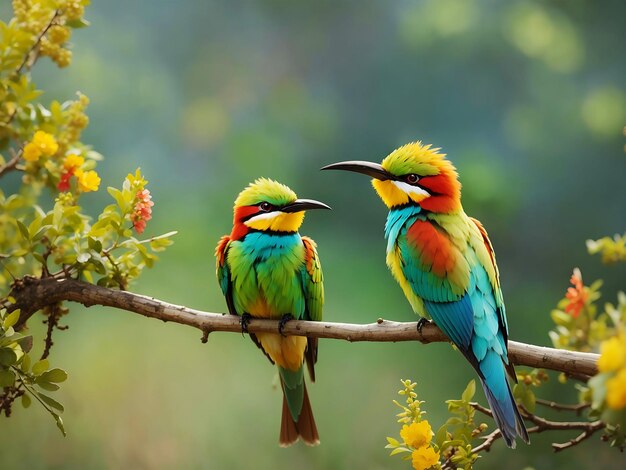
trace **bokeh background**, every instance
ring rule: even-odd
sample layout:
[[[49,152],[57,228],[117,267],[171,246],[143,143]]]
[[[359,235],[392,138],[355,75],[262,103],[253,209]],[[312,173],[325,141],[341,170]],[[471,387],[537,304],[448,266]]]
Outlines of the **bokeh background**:
[[[550,310],[564,294],[572,268],[579,265],[587,282],[603,277],[605,299],[612,300],[626,277],[624,267],[606,267],[586,253],[584,240],[624,231],[626,170],[622,129],[626,123],[625,2],[452,0],[333,2],[164,0],[98,1],[87,10],[92,26],[74,33],[74,64],[62,71],[43,60],[34,74],[47,99],[70,99],[77,89],[91,97],[90,124],[84,139],[107,157],[99,167],[104,186],[118,184],[139,165],[149,180],[156,205],[147,235],[178,229],[175,243],[132,289],[175,303],[219,313],[226,308],[215,278],[213,252],[218,237],[230,231],[233,199],[246,184],[260,175],[275,178],[293,187],[301,197],[317,198],[333,205],[333,213],[310,213],[301,231],[317,240],[326,282],[325,320],[368,323],[379,317],[408,321],[415,317],[384,265],[383,228],[386,212],[365,178],[345,173],[319,173],[319,166],[344,159],[380,160],[394,148],[417,138],[443,148],[461,172],[465,210],[485,223],[497,253],[513,339],[549,346]],[[444,399],[458,397],[473,373],[448,345],[357,343],[321,340],[317,382],[309,388],[321,436],[321,447],[279,449],[277,443],[281,400],[275,372],[250,341],[235,334],[212,334],[205,346],[196,330],[110,309],[72,306],[68,332],[57,332],[52,360],[71,374],[61,393],[68,436],[65,440],[42,409],[16,410],[0,427],[2,446],[21,450],[0,454],[1,468],[369,468],[409,468],[410,464],[387,456],[385,436],[398,434],[393,401],[402,378],[414,378],[434,427],[446,419]],[[572,435],[549,433],[533,436],[533,445],[510,452],[500,443],[480,461],[480,468],[535,468],[614,468],[625,464],[625,457],[594,438],[569,452],[553,455],[549,442],[569,439]],[[573,387],[560,385],[554,376],[543,392],[546,398],[575,401]],[[109,199],[103,190],[82,198],[95,215]],[[1,19],[10,18],[9,1],[1,2]]]

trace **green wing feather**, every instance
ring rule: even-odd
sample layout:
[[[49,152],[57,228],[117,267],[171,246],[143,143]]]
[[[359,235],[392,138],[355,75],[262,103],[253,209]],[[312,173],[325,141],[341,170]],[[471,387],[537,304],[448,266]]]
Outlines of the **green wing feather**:
[[[303,236],[302,239],[305,249],[305,264],[302,269],[301,273],[303,290],[305,295],[306,304],[305,309],[305,320],[316,321],[322,321],[322,314],[324,298],[323,279],[321,266],[316,249],[316,243],[309,237]],[[314,366],[317,361],[318,351],[318,338],[308,338],[307,347],[305,354],[305,358],[310,377],[313,382],[315,381],[315,373]]]

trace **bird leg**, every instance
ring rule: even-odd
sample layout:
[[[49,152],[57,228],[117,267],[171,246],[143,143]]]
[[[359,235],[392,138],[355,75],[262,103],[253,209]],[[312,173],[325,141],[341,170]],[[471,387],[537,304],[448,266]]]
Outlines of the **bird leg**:
[[[248,333],[248,326],[250,322],[253,317],[248,313],[242,313],[240,320],[242,337],[245,333]]]
[[[421,335],[422,331],[422,328],[426,325],[431,323],[431,321],[424,317],[420,317],[417,323],[417,330]]]
[[[283,330],[286,324],[291,320],[293,320],[293,318],[292,314],[287,313],[282,316],[279,322],[279,326],[278,329],[281,336],[286,337],[286,336],[283,332]]]

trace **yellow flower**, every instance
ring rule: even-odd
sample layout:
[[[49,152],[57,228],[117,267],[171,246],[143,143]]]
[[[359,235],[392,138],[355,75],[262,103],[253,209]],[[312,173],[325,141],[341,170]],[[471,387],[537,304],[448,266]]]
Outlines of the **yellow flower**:
[[[38,160],[42,153],[38,146],[31,142],[32,143],[27,143],[24,147],[22,155],[26,161],[33,162]]]
[[[31,142],[38,147],[42,154],[49,156],[54,155],[58,149],[58,145],[53,135],[50,134],[43,131],[36,131]]]
[[[400,431],[400,435],[406,444],[416,449],[429,444],[433,433],[430,425],[427,420],[424,420],[416,424],[415,422],[410,425],[404,425]]]
[[[77,169],[74,173],[77,179],[79,187],[82,191],[86,192],[93,191],[97,191],[101,180],[97,173],[92,170],[85,172],[81,169]]]
[[[598,361],[598,368],[600,372],[604,372],[615,371],[625,366],[626,366],[626,337],[623,335],[619,335],[611,338],[605,341],[601,344],[601,355]]]
[[[618,410],[626,407],[626,368],[622,368],[612,379],[607,380],[606,385],[607,392],[606,397],[607,405],[613,409]]]
[[[70,154],[64,159],[63,166],[66,170],[70,170],[80,168],[84,163],[84,158],[80,156],[74,154]]]
[[[412,452],[412,465],[415,470],[425,470],[430,468],[437,464],[439,461],[440,456],[439,452],[435,452],[431,446],[424,446],[417,449]]]

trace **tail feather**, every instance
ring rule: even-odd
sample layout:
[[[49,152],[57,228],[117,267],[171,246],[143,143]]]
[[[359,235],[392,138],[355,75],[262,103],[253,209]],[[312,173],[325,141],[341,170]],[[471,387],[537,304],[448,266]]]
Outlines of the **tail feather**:
[[[524,442],[529,443],[529,437],[523,420],[520,414],[512,394],[512,392],[504,371],[505,367],[500,358],[494,351],[488,351],[484,359],[480,364],[479,369],[482,373],[480,379],[488,402],[492,411],[494,419],[508,447],[515,448],[516,444],[515,440],[517,436],[521,437]]]
[[[301,438],[304,443],[310,446],[315,446],[320,443],[319,436],[308,395],[305,383],[302,381],[303,395],[303,399],[300,414],[295,422],[290,410],[286,397],[284,393],[283,400],[281,426],[279,442],[281,447],[287,447],[291,445]],[[283,385],[283,392],[285,393],[284,384]]]

